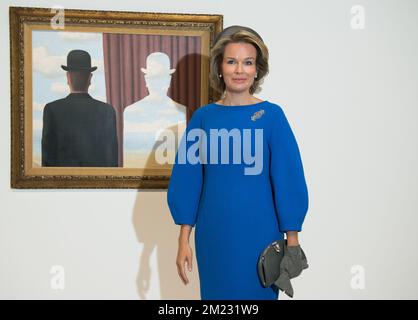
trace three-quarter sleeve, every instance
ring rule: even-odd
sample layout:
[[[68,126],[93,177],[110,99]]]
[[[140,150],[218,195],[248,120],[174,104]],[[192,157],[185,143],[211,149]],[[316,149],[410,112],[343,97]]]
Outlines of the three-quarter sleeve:
[[[201,161],[189,161],[191,157],[186,156],[191,150],[190,146],[198,143],[196,134],[190,134],[191,139],[186,139],[191,130],[196,129],[194,132],[201,130],[201,121],[199,115],[199,108],[193,114],[181,139],[180,145],[176,155],[167,192],[167,201],[174,223],[178,225],[186,224],[193,227],[196,222],[203,180],[203,169]],[[192,153],[199,159],[199,150]]]
[[[274,114],[269,142],[270,152],[270,176],[273,192],[276,212],[279,222],[279,226],[280,232],[293,231],[300,231],[308,209],[308,192],[300,153],[297,142],[289,123],[281,107],[279,107],[275,110]]]

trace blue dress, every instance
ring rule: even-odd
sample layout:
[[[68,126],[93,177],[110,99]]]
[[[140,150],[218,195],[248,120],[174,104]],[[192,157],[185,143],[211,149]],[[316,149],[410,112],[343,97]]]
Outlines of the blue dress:
[[[263,288],[257,275],[257,263],[259,255],[266,246],[275,240],[284,239],[284,231],[300,231],[308,209],[308,192],[299,149],[293,133],[281,106],[267,101],[254,104],[241,106],[225,106],[214,103],[203,106],[195,111],[182,137],[173,167],[167,194],[168,205],[175,224],[179,225],[188,224],[195,228],[195,248],[200,284],[201,299],[248,299],[277,300],[279,292],[275,286]]]

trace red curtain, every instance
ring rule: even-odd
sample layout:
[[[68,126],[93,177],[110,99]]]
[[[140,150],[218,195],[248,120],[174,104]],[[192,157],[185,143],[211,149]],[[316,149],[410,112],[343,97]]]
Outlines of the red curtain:
[[[146,68],[146,57],[153,52],[163,52],[169,56],[172,68],[176,69],[172,76],[171,84],[167,95],[177,102],[187,107],[187,121],[189,120],[194,110],[200,106],[200,82],[201,74],[200,70],[201,60],[200,50],[201,46],[200,37],[196,36],[143,35],[133,34],[109,34],[103,33],[104,64],[107,102],[115,108],[117,119],[117,127],[119,151],[119,166],[122,166],[123,148],[123,111],[125,107],[145,97],[148,93],[145,85],[144,76],[140,68]]]

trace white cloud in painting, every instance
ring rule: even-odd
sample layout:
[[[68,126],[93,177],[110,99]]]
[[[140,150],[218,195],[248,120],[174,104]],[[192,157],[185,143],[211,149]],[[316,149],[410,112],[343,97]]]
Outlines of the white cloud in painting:
[[[93,98],[100,101],[105,102],[107,102],[106,97],[102,96],[100,96],[92,95]]]
[[[101,34],[99,33],[76,32],[59,32],[59,36],[63,39],[67,41],[72,41],[79,42],[84,41],[88,42],[93,41],[97,41],[101,40]]]
[[[43,103],[33,102],[33,111],[38,111],[43,112],[44,106],[45,108],[45,103]]]
[[[53,82],[50,87],[50,90],[55,93],[62,94],[69,94],[70,92],[70,90],[66,82]],[[95,86],[93,82],[89,87],[88,92],[91,93],[95,92],[96,87]]]
[[[40,73],[45,76],[49,78],[53,78],[57,77],[62,76],[64,70],[62,70],[61,65],[66,65],[66,56],[64,55],[56,56],[58,55],[50,55],[46,47],[44,46],[38,46],[33,49],[33,70]]]
[[[69,89],[68,85],[65,83],[57,82],[53,82],[50,87],[50,90],[55,93],[62,94],[67,94],[70,92]]]
[[[42,131],[43,127],[43,120],[41,119],[33,119],[33,131]]]
[[[100,73],[104,71],[104,65],[103,60],[93,59],[92,58],[92,63],[91,61],[92,66],[97,66],[97,69],[92,73],[95,74]]]
[[[61,67],[61,65],[66,65],[67,59],[67,55],[69,51],[62,55],[51,55],[48,50],[45,46],[38,46],[33,49],[33,70],[40,73],[45,76],[49,78],[56,78],[61,76],[66,73]],[[103,60],[99,59],[92,59],[92,66],[98,66],[97,70],[93,73],[98,73],[103,72],[104,68]]]
[[[88,89],[88,92],[91,93],[95,93],[96,91],[96,87],[94,83],[92,82]]]

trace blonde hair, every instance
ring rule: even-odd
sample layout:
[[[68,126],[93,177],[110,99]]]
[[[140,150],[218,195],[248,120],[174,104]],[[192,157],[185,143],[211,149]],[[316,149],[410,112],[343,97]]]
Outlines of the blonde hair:
[[[256,62],[257,78],[254,79],[254,82],[250,88],[250,94],[261,92],[261,85],[265,76],[268,74],[269,70],[268,60],[269,56],[268,48],[264,43],[262,39],[252,32],[244,30],[240,30],[232,34],[221,37],[214,45],[211,50],[210,67],[210,82],[213,89],[222,95],[226,89],[225,81],[219,75],[226,45],[230,43],[247,43],[253,45],[257,52]]]

